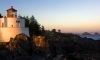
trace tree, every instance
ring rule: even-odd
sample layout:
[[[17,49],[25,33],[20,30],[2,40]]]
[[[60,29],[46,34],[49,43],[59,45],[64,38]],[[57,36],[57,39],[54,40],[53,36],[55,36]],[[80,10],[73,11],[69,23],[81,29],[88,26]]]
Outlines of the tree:
[[[33,22],[36,23],[34,22],[38,23],[37,22],[34,16],[32,15],[29,19],[29,23]],[[27,18],[28,18],[28,17],[27,16]]]
[[[24,18],[19,14],[18,14],[18,18]]]
[[[41,28],[41,32],[42,34],[45,33],[45,29],[43,25]]]
[[[62,30],[58,29],[58,32],[61,33],[61,31]]]
[[[25,18],[25,16],[22,17]]]
[[[29,20],[29,17],[28,16],[24,17]]]
[[[26,16],[22,17],[25,19],[25,27],[29,27],[29,19],[27,17],[29,16],[24,17]]]
[[[24,15],[23,18],[20,14],[19,17],[21,16],[21,18],[25,19],[25,27],[28,27],[29,29],[30,36],[36,35],[40,35],[42,33],[41,30],[40,24],[39,24],[33,15],[29,18],[28,16],[25,17]],[[43,27],[42,26],[42,28],[43,28]]]
[[[41,34],[40,26],[38,22],[36,20],[34,16],[33,15],[30,17],[29,24],[29,29],[31,37],[33,34],[37,35]]]
[[[55,33],[56,31],[56,29],[52,29],[52,32]]]
[[[1,13],[0,14],[0,18],[2,18],[3,17]]]

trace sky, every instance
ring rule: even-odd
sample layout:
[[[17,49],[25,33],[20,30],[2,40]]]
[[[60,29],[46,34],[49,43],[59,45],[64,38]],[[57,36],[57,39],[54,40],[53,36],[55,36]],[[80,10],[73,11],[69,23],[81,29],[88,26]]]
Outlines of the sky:
[[[35,18],[38,22],[39,23],[44,26],[46,30],[50,30],[55,29],[57,30],[60,29],[62,33],[63,32],[74,33],[89,32],[100,32],[100,0],[0,0],[0,13],[5,16],[6,14],[6,10],[10,8],[10,6],[12,6],[19,11],[16,13],[19,14],[23,16],[27,16],[27,14],[30,18],[31,15],[34,15]]]

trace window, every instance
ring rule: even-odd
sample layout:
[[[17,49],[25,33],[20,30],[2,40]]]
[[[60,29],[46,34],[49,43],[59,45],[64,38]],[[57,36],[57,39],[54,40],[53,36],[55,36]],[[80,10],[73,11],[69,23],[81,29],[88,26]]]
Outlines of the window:
[[[20,21],[15,21],[18,23],[20,23]]]
[[[2,23],[2,27],[4,27],[4,23]]]
[[[20,21],[15,21],[17,22],[17,26],[20,27]]]
[[[10,26],[13,27],[13,25]]]

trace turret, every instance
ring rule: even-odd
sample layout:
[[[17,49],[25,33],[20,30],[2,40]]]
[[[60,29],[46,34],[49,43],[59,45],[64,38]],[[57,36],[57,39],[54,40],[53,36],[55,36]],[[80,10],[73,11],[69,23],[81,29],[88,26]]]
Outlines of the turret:
[[[12,7],[14,6],[11,6],[7,11],[6,9],[7,13],[7,17],[13,18],[14,16],[14,18],[17,17],[17,10]]]

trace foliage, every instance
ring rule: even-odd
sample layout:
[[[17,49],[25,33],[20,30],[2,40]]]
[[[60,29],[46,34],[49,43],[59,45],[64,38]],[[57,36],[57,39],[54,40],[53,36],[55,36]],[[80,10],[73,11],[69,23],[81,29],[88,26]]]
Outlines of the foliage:
[[[61,30],[59,28],[58,32],[61,33]]]
[[[56,29],[52,29],[52,32],[55,33],[56,31]]]
[[[31,16],[29,22],[29,29],[30,33],[33,32],[32,35],[34,34],[37,35],[41,34],[40,25],[39,24],[34,17],[35,16]]]
[[[23,17],[25,20],[25,27],[29,27],[29,19],[27,17]]]
[[[42,34],[45,33],[45,29],[43,25],[41,28],[41,32]]]
[[[0,18],[2,18],[3,17],[1,13],[0,14]]]
[[[27,17],[23,16],[24,17],[20,16],[21,18],[25,19],[25,27],[28,27],[29,29],[30,36],[43,34],[45,31],[44,26],[40,27],[40,25],[37,21],[33,15],[31,17],[25,16]]]

